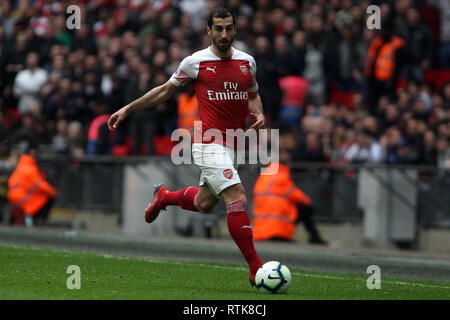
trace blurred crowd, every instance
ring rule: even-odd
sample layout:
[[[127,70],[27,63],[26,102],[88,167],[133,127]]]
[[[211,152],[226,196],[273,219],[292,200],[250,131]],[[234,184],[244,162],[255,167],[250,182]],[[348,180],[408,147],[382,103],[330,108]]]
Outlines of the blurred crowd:
[[[3,158],[16,146],[31,140],[43,152],[76,156],[100,154],[117,155],[152,155],[166,153],[167,137],[177,128],[184,125],[182,112],[192,112],[195,99],[191,86],[181,89],[173,98],[155,108],[143,110],[130,116],[119,130],[113,133],[107,131],[106,122],[109,115],[154,87],[166,82],[184,57],[209,45],[209,38],[206,33],[206,16],[211,9],[224,4],[236,13],[238,30],[234,46],[253,55],[258,63],[257,79],[263,104],[269,123],[282,123],[296,132],[292,160],[349,163],[420,164],[450,167],[450,77],[446,71],[450,72],[450,2],[435,0],[360,1],[346,0],[257,0],[249,1],[227,0],[80,0],[76,1],[24,0],[4,0],[0,8],[0,108],[0,154]],[[389,28],[406,43],[397,67],[398,75],[390,90],[381,92],[375,98],[365,70],[370,45],[378,31],[367,28],[367,6],[379,4],[382,21],[390,21]],[[75,3],[81,10],[80,29],[68,29],[66,8]]]

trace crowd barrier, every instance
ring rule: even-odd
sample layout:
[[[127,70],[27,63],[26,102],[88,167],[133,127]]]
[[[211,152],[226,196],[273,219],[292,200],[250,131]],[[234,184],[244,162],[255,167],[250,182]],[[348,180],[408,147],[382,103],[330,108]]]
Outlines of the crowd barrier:
[[[414,189],[416,200],[410,209],[414,211],[418,224],[425,227],[450,228],[450,171],[431,166],[379,166],[357,165],[335,166],[326,164],[297,162],[292,164],[292,177],[296,184],[311,197],[315,208],[315,220],[321,222],[362,222],[364,214],[363,209],[358,201],[358,188],[360,171],[364,169],[388,191],[390,201],[399,201],[407,205],[408,200],[388,181],[384,181],[377,172],[384,170],[389,173],[396,173],[405,177],[404,181]],[[137,168],[141,165],[152,163],[152,169],[146,173],[141,173],[143,181],[149,180],[148,186],[141,185],[150,200],[155,180],[151,177],[159,171],[164,172],[164,183],[170,188],[175,189],[197,183],[200,172],[196,165],[174,165],[168,157],[128,157],[88,156],[76,159],[58,156],[47,156],[40,159],[40,166],[46,174],[49,181],[58,188],[58,197],[55,204],[56,208],[101,212],[108,214],[123,214],[125,194],[127,193],[124,173],[126,168]],[[238,170],[247,192],[250,216],[252,211],[253,186],[260,172],[258,165],[242,165]],[[4,182],[12,170],[10,166],[0,164],[0,171]],[[214,212],[218,218],[225,213],[225,207],[219,205]],[[414,179],[404,173],[412,170],[416,173]],[[204,216],[207,221],[212,218]]]

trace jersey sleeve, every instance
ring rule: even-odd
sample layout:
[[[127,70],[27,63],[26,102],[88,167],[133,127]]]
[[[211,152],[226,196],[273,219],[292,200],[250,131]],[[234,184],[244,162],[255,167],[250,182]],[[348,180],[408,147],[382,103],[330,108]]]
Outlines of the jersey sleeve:
[[[289,194],[287,195],[290,200],[297,203],[301,203],[305,205],[306,206],[310,206],[311,204],[311,198],[300,189],[296,187],[293,185],[291,190],[287,193]]]
[[[257,70],[256,63],[253,57],[252,56],[250,60],[249,58],[250,70],[250,79],[248,92],[254,92],[258,91],[258,85],[256,79],[256,72]]]
[[[198,74],[198,63],[195,63],[194,58],[193,60],[192,56],[187,56],[189,57],[184,58],[177,69],[173,74],[170,79],[170,80],[174,85],[179,86],[184,86],[190,82],[196,79]]]

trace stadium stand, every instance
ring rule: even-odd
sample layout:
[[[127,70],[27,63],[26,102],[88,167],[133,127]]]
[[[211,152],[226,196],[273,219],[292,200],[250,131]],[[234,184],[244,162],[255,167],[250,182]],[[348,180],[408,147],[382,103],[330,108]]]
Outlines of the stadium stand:
[[[205,14],[212,8],[223,4],[233,9],[237,15],[238,32],[234,47],[245,49],[255,56],[258,66],[258,78],[263,104],[272,122],[290,112],[299,120],[289,123],[299,135],[297,150],[298,160],[308,152],[308,141],[313,139],[320,156],[316,159],[332,163],[363,162],[371,161],[365,155],[369,145],[379,145],[381,156],[376,158],[378,163],[399,164],[428,164],[450,168],[450,59],[449,4],[445,1],[378,1],[384,21],[390,21],[397,35],[405,42],[407,50],[396,82],[390,93],[382,94],[374,107],[370,107],[370,87],[364,72],[370,45],[377,32],[366,27],[368,1],[309,1],[277,0],[231,1],[201,0],[190,6],[186,0],[162,0],[156,1],[122,0],[73,1],[15,0],[2,2],[0,10],[0,39],[1,141],[8,141],[3,157],[24,139],[34,140],[46,152],[78,156],[86,154],[133,155],[168,155],[171,147],[168,137],[178,125],[177,96],[152,110],[144,110],[138,117],[130,118],[121,131],[110,136],[98,121],[168,78],[175,70],[182,58],[208,45],[205,35]],[[81,29],[69,30],[66,26],[66,7],[75,3],[81,8]],[[297,82],[306,96],[293,106],[283,105]],[[353,146],[361,153],[358,157],[346,158],[347,150]],[[290,76],[301,78],[287,86],[285,79]]]

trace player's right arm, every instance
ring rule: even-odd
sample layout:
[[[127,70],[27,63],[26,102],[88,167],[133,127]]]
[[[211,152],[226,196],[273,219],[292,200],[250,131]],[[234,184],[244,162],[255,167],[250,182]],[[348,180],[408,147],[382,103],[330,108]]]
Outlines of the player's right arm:
[[[133,112],[158,105],[164,102],[170,98],[174,94],[178,87],[169,80],[167,82],[159,86],[154,88],[141,97],[135,100],[123,107],[113,114],[112,114],[107,123],[109,130],[115,130],[119,124],[121,122],[130,114]]]

